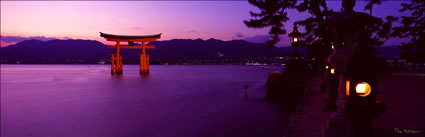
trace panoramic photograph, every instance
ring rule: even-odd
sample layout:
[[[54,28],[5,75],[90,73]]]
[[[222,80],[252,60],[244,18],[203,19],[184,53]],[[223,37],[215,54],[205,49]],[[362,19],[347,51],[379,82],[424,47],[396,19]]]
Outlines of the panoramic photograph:
[[[0,137],[425,137],[425,0],[291,0],[147,1],[24,1],[0,0]]]

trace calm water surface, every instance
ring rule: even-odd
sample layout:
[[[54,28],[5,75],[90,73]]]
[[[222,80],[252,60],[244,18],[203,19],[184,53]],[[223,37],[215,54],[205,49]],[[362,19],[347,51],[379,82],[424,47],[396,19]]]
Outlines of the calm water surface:
[[[138,65],[125,65],[123,76],[111,76],[109,65],[1,65],[1,137],[175,137],[231,136],[256,137],[278,137],[282,136],[285,123],[286,113],[277,106],[261,101],[265,94],[264,83],[269,73],[281,69],[277,67],[235,66],[152,66],[150,75],[142,77],[138,73]],[[243,85],[249,85],[247,98],[244,95]]]

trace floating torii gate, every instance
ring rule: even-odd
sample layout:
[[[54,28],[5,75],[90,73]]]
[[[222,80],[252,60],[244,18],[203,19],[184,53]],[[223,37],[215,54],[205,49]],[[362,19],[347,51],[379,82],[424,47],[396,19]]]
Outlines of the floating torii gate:
[[[117,45],[107,45],[107,48],[116,48],[116,54],[112,53],[111,56],[111,74],[122,74],[123,70],[122,57],[122,55],[120,55],[120,49],[122,48],[135,49],[142,49],[142,53],[138,55],[140,55],[140,74],[148,74],[149,72],[149,55],[145,53],[147,52],[144,50],[148,49],[152,49],[156,47],[152,45],[146,46],[147,42],[152,42],[160,38],[161,34],[152,35],[134,36],[122,35],[118,35],[108,34],[100,32],[100,36],[105,38],[108,41],[115,41]],[[128,42],[128,45],[120,45],[120,42]],[[134,42],[141,42],[141,45],[134,45]]]

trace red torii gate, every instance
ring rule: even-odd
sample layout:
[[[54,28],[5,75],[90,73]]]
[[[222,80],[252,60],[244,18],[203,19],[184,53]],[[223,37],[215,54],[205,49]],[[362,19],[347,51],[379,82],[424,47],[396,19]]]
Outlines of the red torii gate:
[[[147,42],[152,42],[160,38],[161,34],[152,35],[134,36],[122,35],[118,35],[108,34],[100,32],[100,36],[105,38],[108,41],[115,41],[117,45],[107,45],[107,48],[116,48],[116,56],[113,52],[111,55],[111,74],[122,74],[123,70],[122,57],[122,55],[120,55],[120,48],[137,49],[142,49],[142,53],[138,55],[140,55],[140,74],[148,74],[149,72],[149,55],[147,54],[146,53],[145,49],[152,49],[156,47],[152,45],[146,46]],[[120,45],[120,42],[128,42],[128,45]],[[134,45],[134,42],[141,42],[141,45]]]

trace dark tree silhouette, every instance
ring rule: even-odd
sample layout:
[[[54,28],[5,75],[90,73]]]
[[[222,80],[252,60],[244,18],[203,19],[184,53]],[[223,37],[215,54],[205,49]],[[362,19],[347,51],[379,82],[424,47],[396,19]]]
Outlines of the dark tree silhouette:
[[[272,45],[273,45],[280,41],[279,35],[283,35],[287,32],[284,27],[284,23],[290,19],[287,16],[287,9],[296,9],[300,12],[307,12],[311,14],[311,16],[303,20],[294,22],[296,24],[303,26],[306,32],[302,34],[305,36],[305,40],[310,46],[314,43],[320,43],[320,45],[326,45],[330,48],[329,34],[328,33],[325,26],[323,25],[327,18],[329,16],[334,14],[334,11],[328,9],[327,5],[325,0],[303,0],[297,4],[297,0],[248,0],[249,3],[259,8],[262,11],[259,13],[255,13],[251,11],[250,13],[253,18],[247,21],[245,19],[244,23],[249,27],[254,28],[260,28],[271,27],[269,33],[273,39],[267,42]],[[384,27],[385,24],[391,26],[391,21],[395,21],[391,16],[389,22],[377,24],[373,31],[380,34],[378,38],[385,38],[389,31],[388,27]],[[373,4],[380,4],[382,0],[364,0],[368,2],[364,9],[372,10]]]
[[[326,63],[326,58],[332,53],[331,42],[331,37],[330,33],[327,29],[325,22],[329,16],[333,15],[334,11],[328,9],[327,5],[325,0],[305,0],[295,7],[300,12],[307,12],[311,14],[311,16],[303,20],[294,22],[294,24],[298,24],[304,26],[305,32],[303,34],[305,38],[305,44],[307,44],[303,46],[308,46],[307,51],[307,55],[314,58],[313,67],[316,72],[319,68],[323,68]]]
[[[260,28],[271,27],[269,33],[273,39],[267,42],[268,44],[273,45],[280,41],[279,35],[287,34],[284,28],[284,23],[289,20],[286,10],[291,9],[295,9],[300,12],[307,12],[311,14],[311,16],[299,21],[295,21],[294,23],[304,27],[305,32],[302,34],[304,38],[304,42],[307,47],[307,55],[315,59],[313,63],[318,67],[322,67],[326,62],[326,58],[332,53],[330,32],[326,25],[327,18],[335,13],[334,11],[328,9],[327,4],[325,0],[305,0],[297,2],[296,0],[249,0],[249,3],[259,8],[262,12],[258,13],[249,12],[254,19],[244,22],[248,27],[255,28]],[[371,39],[368,44],[372,46],[378,46],[383,44],[383,39],[389,38],[392,26],[392,22],[396,19],[393,17],[387,17],[386,22],[377,22],[370,30],[373,34]],[[372,12],[372,8],[374,4],[380,4],[381,0],[365,0],[369,3],[364,7]]]
[[[364,0],[368,2],[365,7],[365,9],[370,11],[370,15],[372,15],[373,7],[373,5],[377,4],[381,4],[381,0]]]
[[[411,12],[411,16],[401,16],[401,26],[394,27],[392,35],[397,36],[401,38],[411,38],[410,42],[404,43],[400,46],[401,52],[401,58],[413,62],[413,67],[416,68],[416,63],[420,62],[424,62],[425,44],[425,15],[424,17],[425,9],[425,1],[421,0],[411,0],[410,3],[401,3],[402,8],[399,12],[405,12],[407,11]]]
[[[285,22],[289,20],[288,16],[287,15],[286,9],[294,8],[295,6],[296,0],[268,0],[264,1],[260,0],[249,0],[249,2],[259,8],[262,11],[259,13],[255,13],[251,11],[250,13],[253,18],[254,16],[254,19],[250,19],[249,21],[244,21],[244,22],[248,27],[255,28],[260,28],[271,27],[269,34],[270,34],[272,38],[271,40],[267,42],[270,45],[274,45],[278,42],[280,41],[279,35],[284,34],[286,34],[286,30],[285,30],[283,22]]]

